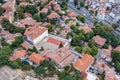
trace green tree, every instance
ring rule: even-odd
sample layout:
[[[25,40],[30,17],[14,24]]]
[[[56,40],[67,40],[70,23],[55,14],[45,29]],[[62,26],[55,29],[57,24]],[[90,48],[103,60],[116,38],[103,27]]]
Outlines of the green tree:
[[[14,61],[12,62],[10,62],[9,65],[11,67],[14,69],[20,68],[20,64],[19,66],[18,62]]]
[[[55,63],[48,61],[45,60],[39,63],[41,64],[36,68],[34,70],[36,74],[42,76],[42,77],[46,77],[47,75],[47,77],[52,76],[56,73],[56,70]]]
[[[38,22],[40,22],[41,18],[39,14],[34,14],[33,16],[33,20],[34,19]]]
[[[48,28],[48,32],[53,32],[54,30],[52,25],[46,25],[46,28]]]
[[[25,12],[31,13],[33,15],[37,13],[38,11],[38,9],[33,5],[27,5],[25,9]]]
[[[63,46],[62,42],[60,42],[59,47],[60,48],[64,47]]]
[[[83,7],[84,7],[84,2],[80,2],[80,6]]]
[[[0,6],[0,16],[4,13],[4,9]]]
[[[6,29],[9,29],[10,22],[8,22],[10,21],[5,18],[3,18],[1,22],[2,27]]]
[[[95,46],[95,41],[92,39],[88,41],[88,46],[91,47]]]
[[[73,37],[73,33],[72,32],[68,32],[66,36],[67,40],[68,38],[72,38]]]
[[[30,50],[33,52],[39,53],[38,52],[35,46]]]
[[[85,23],[85,17],[81,15],[78,15],[76,18],[83,23]]]
[[[0,66],[1,66],[5,65],[9,63],[9,58],[12,53],[12,52],[9,46],[3,46],[0,50]]]
[[[70,75],[67,76],[63,79],[61,80],[77,80],[75,78]]]
[[[115,29],[119,27],[119,25],[117,24],[112,24],[112,27]]]
[[[16,37],[14,42],[13,42],[11,46],[15,48],[18,48],[16,47],[20,46],[21,43],[23,43],[23,38],[21,37]]]
[[[82,53],[83,49],[83,47],[81,47],[77,46],[76,48],[75,46],[75,50],[80,53]]]
[[[91,48],[91,53],[89,53],[93,56],[96,56],[98,52],[98,48],[94,46]]]
[[[94,34],[93,32],[89,32],[85,34],[85,41],[87,41],[87,42],[91,39],[93,38]]]
[[[83,51],[85,54],[90,54],[91,52],[91,48],[89,47],[85,47],[84,46]]]
[[[40,51],[43,51],[44,49],[44,47],[41,47]]]
[[[67,10],[67,4],[65,0],[63,0],[61,4],[61,6],[63,10]]]
[[[32,68],[32,66],[28,64],[24,64],[22,67],[22,70],[31,70]]]
[[[4,1],[5,0],[0,0],[0,3],[3,3]]]
[[[25,8],[24,6],[18,6],[16,9],[16,17],[20,19],[23,19],[24,18],[24,14]]]

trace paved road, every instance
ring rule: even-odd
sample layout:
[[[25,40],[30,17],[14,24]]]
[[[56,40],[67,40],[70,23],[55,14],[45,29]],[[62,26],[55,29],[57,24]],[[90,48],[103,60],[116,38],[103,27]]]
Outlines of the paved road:
[[[88,14],[82,7],[82,10],[80,11],[75,8],[76,7],[72,5],[74,4],[67,3],[69,10],[71,10],[75,12],[77,14],[79,14],[83,15],[86,19],[86,23],[89,24],[93,25],[94,23],[93,17],[92,19],[90,15],[88,15]],[[63,1],[61,0],[57,0],[58,3],[61,3]]]

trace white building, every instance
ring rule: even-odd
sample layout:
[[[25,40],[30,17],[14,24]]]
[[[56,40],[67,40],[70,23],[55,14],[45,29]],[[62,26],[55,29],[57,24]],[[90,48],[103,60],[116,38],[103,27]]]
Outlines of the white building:
[[[44,27],[31,27],[27,28],[24,34],[27,38],[27,40],[33,44],[36,44],[42,40],[46,37],[48,36],[48,29]]]

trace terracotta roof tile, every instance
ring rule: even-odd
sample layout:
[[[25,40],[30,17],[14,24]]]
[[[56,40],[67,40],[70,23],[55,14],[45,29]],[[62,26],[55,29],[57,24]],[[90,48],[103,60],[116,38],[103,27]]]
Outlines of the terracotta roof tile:
[[[65,45],[65,42],[61,41],[51,37],[49,38],[48,38],[47,42],[54,44],[58,46],[59,46],[61,42],[62,42],[63,46]]]
[[[115,48],[113,49],[116,51],[120,51],[120,45]]]
[[[42,34],[48,29],[44,27],[30,27],[26,29],[24,35],[30,37],[32,39],[34,39],[38,37]]]
[[[101,37],[97,35],[98,36],[94,36],[93,39],[95,42],[97,44],[101,46],[103,46],[107,40],[106,39]]]
[[[55,13],[57,12],[53,12],[49,15],[48,16],[49,19],[59,18],[60,17],[59,14]]]
[[[45,60],[43,59],[45,58],[40,55],[34,52],[35,53],[32,53],[29,57],[29,59],[35,63],[35,64],[39,65],[41,61]]]
[[[10,60],[13,60],[11,61],[18,59],[18,58],[22,58],[26,56],[27,54],[25,50],[16,50],[16,52],[15,50],[13,54],[10,58]]]
[[[36,24],[36,20],[32,19],[31,17],[27,17],[27,18],[21,20],[20,23],[24,24],[25,25],[31,26]]]
[[[86,71],[93,62],[95,58],[90,55],[86,54],[84,54],[82,58],[77,60],[73,65],[74,65],[74,67],[82,72],[86,72]]]
[[[65,47],[63,47],[53,52],[46,56],[48,56],[49,57],[58,64],[62,67],[64,67],[68,65],[74,58],[75,56],[71,53],[69,49]]]
[[[68,13],[68,17],[76,17],[78,15],[73,12],[74,11],[69,11]]]

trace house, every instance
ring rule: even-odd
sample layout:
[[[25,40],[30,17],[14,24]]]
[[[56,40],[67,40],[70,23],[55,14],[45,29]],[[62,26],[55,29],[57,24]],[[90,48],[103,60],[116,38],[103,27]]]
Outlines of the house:
[[[5,30],[4,30],[0,32],[0,35],[1,37],[9,34],[9,31]]]
[[[48,11],[48,8],[44,8],[39,12],[42,13],[46,13],[47,15]]]
[[[32,49],[33,47],[33,45],[26,41],[21,44],[21,45],[27,52],[28,49]]]
[[[82,28],[85,32],[86,33],[92,32],[92,30],[87,24],[86,26],[82,26],[78,29],[82,30]]]
[[[51,53],[46,55],[47,57],[51,58],[52,61],[56,62],[56,63],[58,66],[58,68],[62,68],[66,66],[71,63],[71,62],[74,58],[76,56],[72,54],[68,48],[64,47],[61,48],[56,50]]]
[[[4,8],[5,12],[4,12],[2,17],[0,17],[1,19],[5,18],[8,19],[12,24],[12,22],[14,18],[14,8],[15,0],[10,0],[8,1],[2,5],[2,8]]]
[[[19,22],[14,22],[13,25],[17,27],[24,28],[25,28],[25,25]]]
[[[47,16],[49,20],[50,18],[50,20],[53,19],[60,19],[60,15],[55,12],[52,12],[51,14]]]
[[[112,61],[111,52],[111,50],[106,49],[102,49],[100,55],[101,53],[101,57],[107,61],[110,62]]]
[[[90,55],[86,54],[83,54],[82,58],[77,60],[78,61],[75,61],[73,65],[75,69],[76,68],[78,70],[80,70],[82,72],[86,72],[91,66],[95,59],[95,58]]]
[[[120,45],[115,48],[112,50],[119,51],[120,51]]]
[[[93,66],[94,68],[97,72],[94,71],[94,73],[97,73],[102,74],[105,70],[106,63],[105,62],[96,60],[94,65]]]
[[[78,14],[76,14],[72,11],[68,11],[67,15],[69,15],[67,16],[71,18],[75,17],[76,19],[77,15]]]
[[[55,12],[56,11],[59,11],[60,13],[61,9],[61,8],[59,4],[56,4],[54,7]]]
[[[48,29],[44,27],[38,26],[36,27],[28,27],[25,31],[24,35],[26,36],[28,41],[33,44],[36,44],[42,40],[46,37],[48,36]]]
[[[105,68],[105,76],[104,80],[115,80],[116,78],[116,73],[114,69],[110,68],[107,66]]]
[[[14,40],[15,40],[15,36],[12,34],[10,34],[4,37],[6,42],[11,45]]]
[[[37,23],[36,20],[32,19],[31,17],[27,17],[27,18],[20,20],[20,23],[24,25],[25,25],[25,27],[33,26]]]
[[[28,57],[31,62],[32,60],[32,64],[39,65],[41,61],[45,60],[43,59],[45,58],[40,55],[34,52]]]
[[[98,47],[101,48],[102,48],[102,47],[105,43],[107,40],[106,39],[101,37],[98,35],[97,35],[93,37],[93,39]]]
[[[12,55],[11,57],[10,55],[10,60],[13,61],[19,58],[20,59],[24,59],[22,58],[26,57],[27,54],[25,50],[15,50],[13,54]]]

